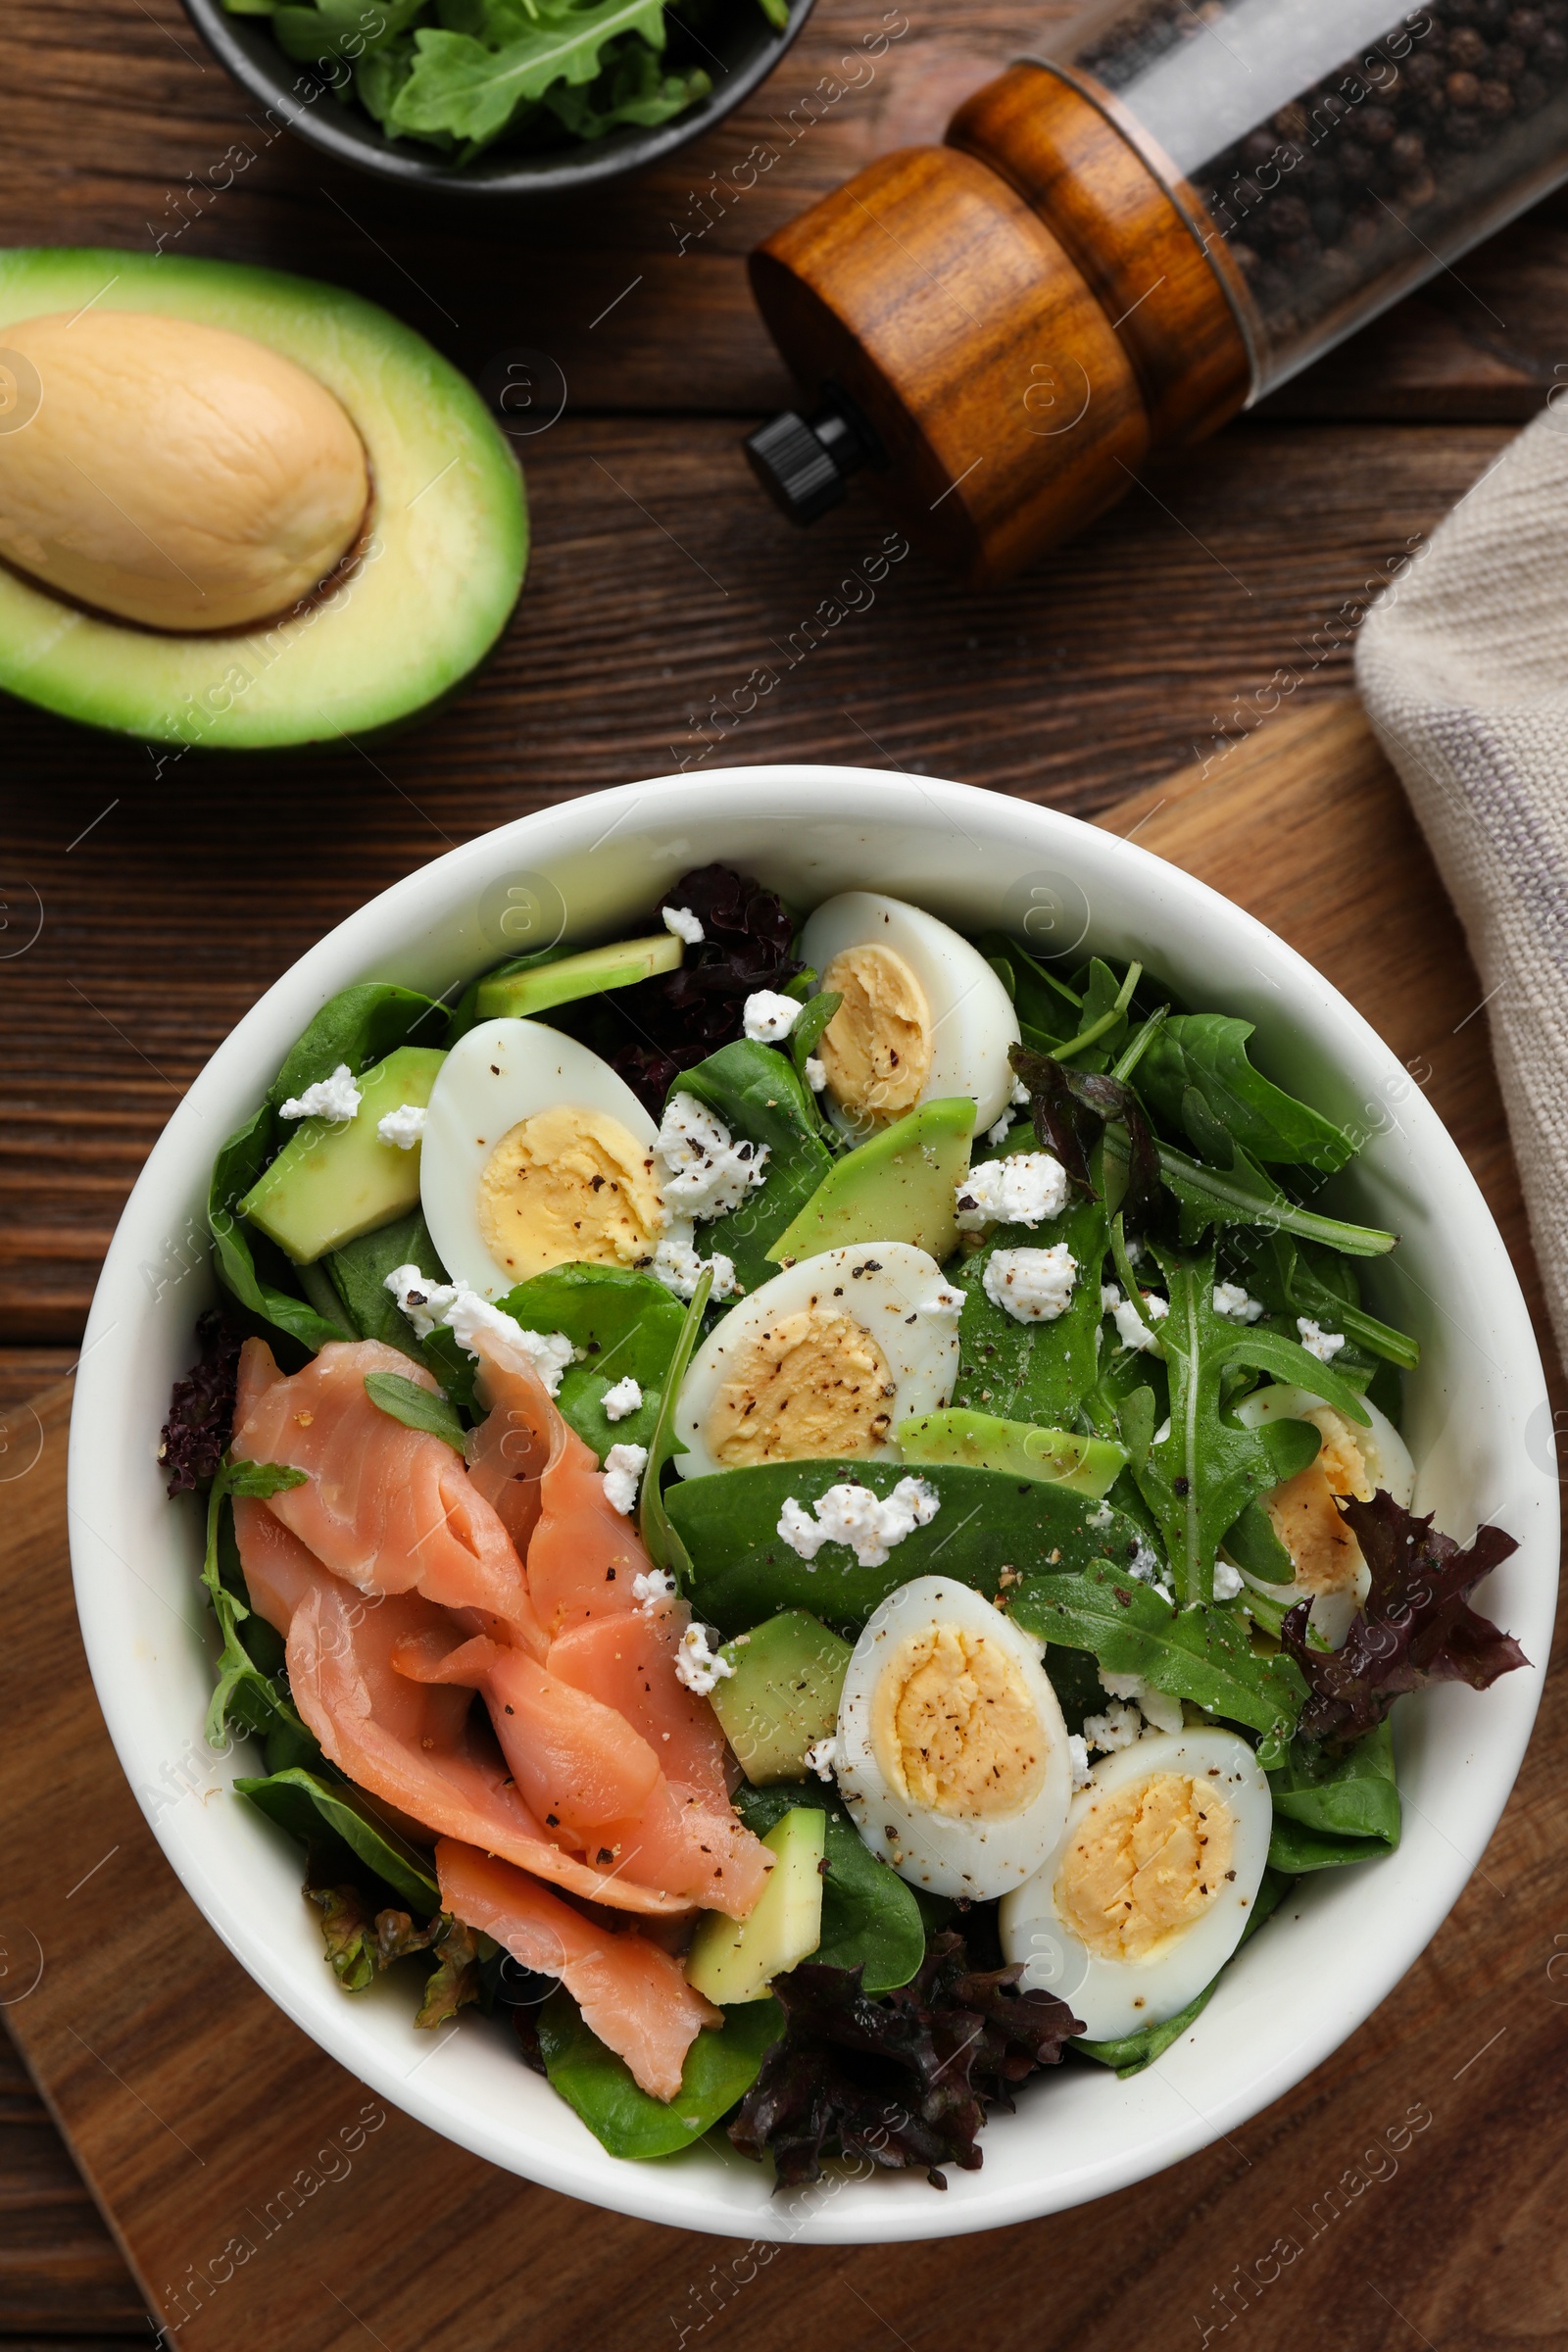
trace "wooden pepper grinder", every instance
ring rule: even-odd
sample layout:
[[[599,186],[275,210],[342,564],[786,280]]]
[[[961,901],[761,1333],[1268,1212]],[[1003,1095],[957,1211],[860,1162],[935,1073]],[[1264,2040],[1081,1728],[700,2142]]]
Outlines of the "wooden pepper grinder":
[[[857,468],[912,542],[977,588],[1002,583],[1123,496],[1147,453],[1195,443],[1568,175],[1568,1],[1450,0],[1389,23],[1386,0],[1101,0],[1050,57],[1016,63],[958,109],[941,146],[893,153],[773,234],[750,260],[760,312],[807,398],[747,441],[752,466],[786,513],[806,523],[837,502]]]

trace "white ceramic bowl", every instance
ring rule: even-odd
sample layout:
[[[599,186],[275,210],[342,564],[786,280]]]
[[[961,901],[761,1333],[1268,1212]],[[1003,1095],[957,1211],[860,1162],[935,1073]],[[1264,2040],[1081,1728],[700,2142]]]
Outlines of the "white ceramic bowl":
[[[1294,952],[1227,902],[1140,848],[1055,813],[969,788],[855,769],[774,766],[625,786],[532,815],[444,857],[362,908],[283,975],[215,1054],[170,1121],[123,1213],[93,1304],[73,1417],[70,1494],[76,1599],[99,1698],[122,1766],[173,1869],[223,1941],[294,2021],[383,2098],[498,2165],[583,2199],[668,2224],[733,2235],[838,2243],[925,2237],[1013,2224],[1120,2189],[1239,2128],[1316,2066],[1367,2017],[1424,1949],[1479,1860],[1515,1779],[1537,1706],[1553,1619],[1559,1500],[1544,1385],[1531,1326],[1502,1241],[1456,1149],[1419,1090],[1363,1019]],[[1372,1279],[1373,1298],[1421,1339],[1424,1363],[1408,1385],[1407,1435],[1424,1473],[1418,1500],[1458,1536],[1495,1519],[1521,1541],[1483,1597],[1534,1661],[1482,1695],[1451,1685],[1402,1704],[1397,1723],[1405,1836],[1396,1856],[1310,1880],[1244,1953],[1196,2027],[1158,2064],[1129,2082],[1076,2064],[1039,2080],[983,2132],[984,2170],[953,2173],[941,2197],[917,2174],[847,2180],[774,2198],[767,2173],[711,2141],[656,2165],[614,2161],[516,2055],[507,2026],[473,2019],[439,2043],[414,2030],[404,1986],[345,1997],[322,1963],[316,1917],[301,1899],[299,1851],[241,1803],[193,1794],[214,1642],[197,1588],[200,1547],[196,1506],[167,1502],[154,1453],[170,1384],[191,1359],[194,1318],[215,1293],[203,1247],[208,1170],[220,1142],[252,1111],[299,1032],[332,993],[370,977],[445,992],[503,956],[567,934],[584,942],[618,934],[687,868],[713,858],[753,871],[803,907],[853,885],[893,891],[959,924],[1021,923],[1042,946],[1140,956],[1191,1004],[1248,1015],[1272,1075],[1373,1138],[1332,1196],[1345,1210],[1398,1229],[1402,1248]],[[247,1767],[237,1755],[205,1768],[220,1783]]]

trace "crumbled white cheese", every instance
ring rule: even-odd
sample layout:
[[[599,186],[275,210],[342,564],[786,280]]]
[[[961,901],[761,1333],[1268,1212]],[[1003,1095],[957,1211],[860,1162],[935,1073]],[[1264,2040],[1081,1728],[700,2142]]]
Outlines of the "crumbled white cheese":
[[[1068,1180],[1062,1164],[1050,1152],[1033,1152],[979,1162],[968,1171],[956,1190],[956,1221],[959,1231],[976,1232],[992,1221],[1033,1226],[1058,1215],[1067,1203]]]
[[[695,1249],[679,1241],[666,1238],[659,1243],[649,1268],[656,1278],[682,1299],[690,1301],[706,1267],[711,1265],[713,1277],[710,1298],[715,1301],[727,1297],[736,1289],[734,1261],[722,1252],[715,1252],[710,1260],[703,1260]]]
[[[829,1735],[808,1746],[805,1752],[804,1760],[808,1769],[824,1782],[831,1782],[835,1774],[839,1755],[837,1739]]]
[[[940,1496],[928,1483],[914,1476],[901,1479],[885,1499],[858,1483],[841,1483],[829,1488],[814,1505],[814,1517],[793,1496],[787,1497],[777,1524],[777,1535],[806,1561],[813,1561],[822,1544],[829,1541],[850,1544],[860,1566],[882,1566],[892,1549],[916,1528],[931,1523],[940,1508]]]
[[[427,1116],[426,1107],[414,1103],[404,1103],[381,1117],[377,1123],[377,1136],[382,1143],[405,1152],[415,1149],[422,1138]]]
[[[628,1375],[606,1391],[602,1398],[602,1404],[607,1420],[618,1422],[639,1409],[643,1402],[643,1393],[639,1383],[632,1376]]]
[[[689,946],[701,945],[706,936],[702,921],[689,909],[666,906],[660,908],[665,929]]]
[[[733,1676],[735,1669],[731,1662],[710,1650],[706,1627],[695,1623],[687,1628],[680,1641],[675,1665],[676,1678],[696,1695],[709,1696],[721,1679]]]
[[[1302,1348],[1324,1365],[1329,1365],[1334,1357],[1347,1344],[1346,1334],[1324,1331],[1317,1322],[1307,1317],[1298,1317],[1298,1328]]]
[[[1111,1524],[1113,1514],[1111,1506],[1107,1501],[1102,1500],[1095,1510],[1086,1514],[1085,1524],[1099,1528],[1105,1528]]]
[[[309,1086],[301,1096],[288,1098],[280,1107],[280,1116],[290,1121],[318,1116],[333,1121],[353,1120],[360,1107],[362,1095],[347,1065],[340,1062],[329,1076]]]
[[[1166,1442],[1170,1438],[1172,1424],[1169,1415],[1165,1420],[1156,1428],[1151,1441],[1152,1446],[1158,1446]]]
[[[426,1339],[437,1326],[447,1327],[466,1353],[478,1357],[494,1351],[504,1358],[523,1357],[554,1398],[564,1370],[575,1359],[572,1344],[560,1334],[543,1334],[523,1328],[510,1315],[483,1298],[461,1278],[452,1285],[434,1283],[412,1262],[392,1270],[383,1283],[420,1339]]]
[[[632,1583],[632,1594],[642,1613],[649,1616],[657,1614],[677,1592],[676,1578],[664,1571],[653,1569],[635,1574]]]
[[[1118,1336],[1124,1348],[1145,1352],[1160,1352],[1159,1344],[1151,1324],[1164,1319],[1169,1313],[1168,1300],[1156,1294],[1141,1294],[1141,1302],[1150,1319],[1147,1323],[1136,1304],[1124,1299],[1118,1286],[1102,1285],[1102,1310],[1113,1314]]]
[[[986,1139],[989,1144],[1000,1147],[1004,1141],[1014,1121],[1014,1113],[1010,1107],[1004,1107],[1001,1115],[994,1125],[988,1129]]]
[[[713,1111],[694,1096],[683,1092],[673,1095],[666,1106],[654,1150],[661,1166],[661,1192],[665,1207],[683,1219],[711,1219],[735,1210],[751,1190],[762,1182],[769,1149],[745,1140],[733,1143],[729,1129]]]
[[[1227,1282],[1218,1282],[1213,1286],[1212,1300],[1214,1312],[1226,1318],[1244,1324],[1252,1324],[1258,1321],[1265,1311],[1263,1303],[1251,1298],[1243,1286]]]
[[[609,1448],[604,1467],[604,1490],[606,1498],[615,1510],[623,1515],[629,1515],[636,1504],[639,1484],[648,1459],[648,1449],[640,1445],[618,1444]]]
[[[1244,1589],[1244,1579],[1236,1568],[1222,1559],[1216,1559],[1214,1570],[1213,1595],[1216,1602],[1224,1602],[1235,1598]]]
[[[1114,1699],[1135,1704],[1148,1722],[1156,1730],[1169,1733],[1180,1733],[1184,1727],[1184,1716],[1181,1701],[1155,1689],[1147,1679],[1135,1672],[1116,1673],[1100,1668],[1098,1677],[1106,1693]]]
[[[1029,1089],[1020,1078],[1015,1078],[1010,1097],[1011,1104],[1021,1107],[1028,1105],[1031,1100]]]
[[[961,1314],[967,1295],[962,1289],[944,1284],[926,1300],[919,1303],[914,1311],[928,1316],[954,1318]]]
[[[825,1064],[819,1057],[808,1055],[805,1061],[804,1072],[808,1084],[813,1092],[822,1092],[827,1084],[827,1072]]]
[[[1067,1744],[1072,1788],[1074,1794],[1092,1785],[1094,1777],[1090,1764],[1087,1740],[1079,1735],[1069,1735]]]
[[[755,1042],[780,1043],[790,1035],[804,1007],[799,1001],[771,991],[760,990],[748,996],[743,1005],[743,1031],[746,1038]]]
[[[1127,1570],[1134,1580],[1148,1585],[1159,1592],[1164,1599],[1173,1603],[1174,1594],[1163,1565],[1155,1551],[1141,1541]]]
[[[983,1273],[983,1288],[991,1301],[1021,1322],[1042,1322],[1057,1320],[1071,1301],[1077,1276],[1077,1263],[1064,1242],[1046,1249],[1017,1249],[993,1251]]]
[[[1088,1746],[1108,1752],[1131,1746],[1141,1738],[1144,1726],[1141,1710],[1135,1704],[1113,1702],[1103,1714],[1086,1717],[1083,1726],[1083,1736]]]

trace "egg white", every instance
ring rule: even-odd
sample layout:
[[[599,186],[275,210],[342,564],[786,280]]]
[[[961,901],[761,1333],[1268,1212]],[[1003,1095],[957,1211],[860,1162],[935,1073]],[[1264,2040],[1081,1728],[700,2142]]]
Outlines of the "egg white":
[[[980,1900],[997,1897],[1028,1881],[1059,1839],[1070,1797],[1071,1778],[1066,1729],[1054,1689],[1041,1662],[1043,1645],[970,1588],[949,1577],[925,1576],[901,1587],[876,1609],[854,1650],[845,1679],[836,1730],[838,1786],[863,1841],[907,1881],[937,1894]],[[944,1625],[997,1642],[1016,1664],[1035,1710],[1048,1759],[1044,1783],[1035,1796],[1011,1816],[965,1820],[921,1806],[891,1785],[874,1751],[871,1734],[872,1706],[881,1674],[907,1638]]]
[[[1365,1396],[1361,1400],[1370,1420],[1370,1428],[1349,1422],[1373,1487],[1388,1492],[1396,1502],[1408,1509],[1414,1493],[1415,1467],[1401,1436],[1383,1412]],[[1237,1418],[1250,1428],[1280,1419],[1307,1419],[1314,1410],[1322,1409],[1327,1401],[1304,1388],[1280,1385],[1266,1387],[1246,1397],[1236,1408]],[[1370,1592],[1370,1574],[1363,1560],[1358,1566],[1354,1585],[1342,1592],[1314,1594],[1311,1603],[1311,1627],[1334,1647],[1343,1644],[1354,1616]],[[1248,1582],[1271,1596],[1298,1591],[1295,1586],[1273,1586],[1248,1575]]]
[[[1179,1734],[1151,1734],[1098,1763],[1090,1786],[1074,1797],[1054,1849],[1028,1883],[1004,1898],[998,1918],[1004,1957],[1024,1964],[1023,1987],[1050,1990],[1070,2005],[1089,2039],[1113,2040],[1176,2016],[1208,1984],[1235,1950],[1250,1917],[1266,1864],[1273,1809],[1266,1779],[1249,1742],[1227,1731],[1195,1726]],[[1090,1952],[1057,1912],[1054,1888],[1062,1858],[1098,1799],[1166,1771],[1185,1773],[1216,1789],[1232,1812],[1235,1826],[1232,1864],[1236,1875],[1196,1922],[1137,1961],[1111,1961]]]
[[[891,1426],[910,1415],[934,1411],[950,1401],[959,1358],[956,1316],[932,1309],[940,1292],[953,1296],[937,1261],[922,1250],[905,1243],[864,1243],[820,1252],[779,1273],[728,1311],[695,1354],[684,1383],[675,1414],[675,1431],[688,1450],[674,1458],[681,1476],[696,1477],[721,1471],[704,1434],[718,1392],[755,1340],[772,1322],[820,1304],[827,1312],[847,1314],[872,1334],[888,1363],[896,1393],[888,1404]],[[862,1459],[900,1459],[897,1446],[888,1444]]]
[[[920,1102],[969,1095],[976,1102],[976,1127],[981,1131],[995,1122],[1009,1100],[1014,1082],[1007,1050],[1021,1036],[1015,1012],[1004,986],[978,951],[952,928],[919,907],[879,893],[855,890],[823,902],[808,919],[799,945],[802,957],[821,975],[836,955],[859,946],[884,946],[905,959],[921,986],[932,1021],[932,1066]],[[858,1132],[828,1092],[823,1099],[830,1113],[847,1132]]]
[[[566,1104],[611,1116],[651,1152],[658,1129],[641,1102],[609,1064],[578,1042],[539,1022],[519,1017],[486,1021],[468,1032],[448,1054],[432,1088],[421,1144],[420,1194],[422,1211],[437,1251],[452,1277],[464,1280],[488,1300],[501,1298],[514,1286],[515,1276],[498,1264],[485,1244],[478,1211],[480,1178],[491,1153],[512,1128],[553,1106]]]

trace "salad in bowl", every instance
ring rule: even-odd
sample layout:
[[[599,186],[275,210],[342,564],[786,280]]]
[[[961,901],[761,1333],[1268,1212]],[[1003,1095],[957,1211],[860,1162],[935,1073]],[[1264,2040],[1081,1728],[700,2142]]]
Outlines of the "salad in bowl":
[[[1202,2039],[1204,2007],[1309,1922],[1318,1888],[1338,1884],[1333,1936],[1377,1950],[1352,1995],[1323,1975],[1323,2023],[1280,2052],[1255,2019],[1254,2105],[1293,2081],[1406,1966],[1379,1876],[1402,1864],[1400,1702],[1445,1683],[1443,1730],[1458,1764],[1526,1653],[1476,1588],[1541,1528],[1543,1494],[1516,1488],[1528,1525],[1499,1524],[1493,1496],[1425,1474],[1464,1388],[1446,1367],[1436,1404],[1407,1417],[1425,1340],[1398,1307],[1398,1237],[1354,1189],[1366,1134],[1337,1087],[1282,1086],[1246,1004],[1192,976],[1268,954],[1367,1067],[1368,1034],[1303,964],[1195,884],[1162,910],[1158,861],[1038,811],[973,812],[1126,876],[1130,914],[1051,956],[1010,917],[990,844],[951,904],[938,825],[920,882],[859,841],[811,858],[647,856],[621,876],[620,912],[509,956],[470,933],[443,969],[354,945],[351,965],[249,1081],[248,1113],[215,1154],[204,1214],[216,1282],[157,1438],[158,1471],[199,1564],[209,1625],[206,1740],[235,1756],[227,1834],[287,1856],[321,1980],[392,2039],[458,2034],[485,2151],[532,2169],[499,2119],[547,2091],[623,2173],[689,2148],[724,2185],[683,2204],[566,2165],[544,2176],[662,2218],[756,2229],[769,2193],[830,2181],[847,2163],[940,2188],[981,2169],[988,2117],[1086,2145],[1117,2099],[1146,2150],[1040,2193],[1023,2174],[977,2227],[1107,2187],[1193,2146],[1243,2095],[1208,2040],[1212,2108],[1153,2129],[1139,2086]],[[1444,1235],[1408,1165],[1381,1196],[1405,1200],[1429,1282]],[[1423,1849],[1430,1930],[1463,1880]],[[269,1982],[260,1934],[215,1896],[209,1908]],[[1501,1250],[1460,1168],[1446,1196]],[[829,791],[800,820],[841,826]]]

